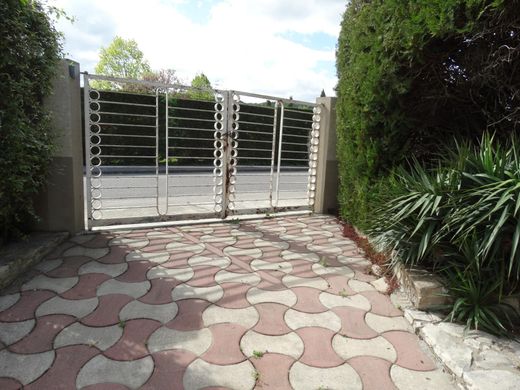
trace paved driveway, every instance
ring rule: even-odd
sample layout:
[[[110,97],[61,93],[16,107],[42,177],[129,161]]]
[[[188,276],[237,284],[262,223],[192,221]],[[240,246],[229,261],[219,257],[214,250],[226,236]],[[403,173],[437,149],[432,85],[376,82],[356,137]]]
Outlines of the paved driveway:
[[[0,388],[53,389],[124,389],[128,388],[171,389],[229,388],[234,389],[442,389],[451,388],[450,377],[441,371],[425,352],[400,311],[393,306],[387,296],[377,291],[373,277],[365,273],[369,264],[350,241],[341,236],[340,228],[332,217],[306,216],[242,222],[238,224],[218,224],[107,233],[75,237],[37,266],[33,276],[19,288],[12,288],[0,297]]]

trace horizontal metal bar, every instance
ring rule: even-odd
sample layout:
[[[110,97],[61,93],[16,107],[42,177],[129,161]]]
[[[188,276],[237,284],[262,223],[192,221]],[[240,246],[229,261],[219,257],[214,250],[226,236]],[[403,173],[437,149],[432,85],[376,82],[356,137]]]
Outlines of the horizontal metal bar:
[[[242,143],[248,142],[263,143],[267,143],[272,144],[272,140],[267,141],[259,140],[252,140],[240,139],[239,141]],[[240,151],[240,148],[239,149]]]
[[[132,148],[156,148],[156,145],[142,146],[144,145],[122,145],[104,144],[100,144],[95,146],[104,147],[115,147]]]
[[[280,151],[288,153],[294,153],[307,154],[310,152],[306,151],[297,151],[285,150],[283,149]]]
[[[233,90],[232,92],[236,94],[250,97],[254,97],[258,98],[271,100],[276,101],[282,101],[286,103],[290,103],[306,105],[313,107],[315,106],[315,103],[290,99],[283,98],[266,95],[259,94]]]
[[[204,129],[202,128],[198,128],[176,127],[168,126],[168,129],[178,130],[197,131],[210,132],[214,133],[216,130],[213,128],[209,129],[211,128]]]
[[[286,128],[291,129],[304,130],[308,132],[312,131],[312,129],[309,125],[309,128],[306,128],[293,126],[285,125],[285,123],[283,127]]]
[[[213,183],[208,183],[210,184],[205,184],[187,185],[179,185],[173,184],[169,185],[169,187],[176,188],[180,188],[203,187],[212,187],[216,185]]]
[[[213,138],[209,139],[203,138],[199,138],[185,137],[169,136],[168,139],[186,140],[206,141],[215,141],[215,139]]]
[[[312,114],[312,111],[297,110],[286,108],[284,108],[284,111],[287,112],[292,112],[302,114]],[[316,105],[317,104],[312,104],[312,107],[315,107]]]
[[[286,142],[281,143],[284,145],[291,145],[306,146],[307,148],[308,144],[309,143],[302,143]]]
[[[206,109],[195,109],[186,107],[172,106],[168,106],[170,109],[175,110],[195,111],[200,112],[207,112],[214,113],[215,111],[214,109],[210,110]],[[213,103],[212,101],[211,103]]]
[[[283,136],[286,136],[295,137],[308,139],[309,137],[309,135],[302,135],[290,134],[284,133]]]
[[[109,187],[101,186],[99,189],[103,191],[106,190],[111,190],[132,189],[150,189],[150,186],[133,186],[133,185],[129,187],[122,187],[124,186],[118,187]],[[133,180],[136,178],[134,177],[131,179]],[[150,179],[148,176],[146,179]],[[156,196],[155,194],[154,196]],[[155,188],[154,189],[155,191]]]
[[[112,210],[117,210],[136,209],[147,209],[151,208],[156,209],[156,204],[152,204],[154,205],[133,205],[121,206],[107,207],[103,207],[100,209],[101,211]]]
[[[271,160],[270,156],[269,158],[253,157],[247,157],[237,156],[239,157],[234,157],[240,160]]]
[[[140,103],[119,102],[115,101],[101,100],[96,100],[92,102],[94,102],[110,104],[114,104],[131,106],[150,107],[155,108],[155,105],[144,104]]]
[[[210,119],[194,118],[182,117],[168,116],[168,119],[186,120],[191,121],[196,121],[209,122],[214,123],[215,121],[215,119]]]
[[[168,149],[188,150],[210,150],[212,151],[216,149],[214,148],[207,148],[195,147],[173,146],[169,146]]]
[[[248,115],[257,117],[265,117],[269,118],[274,119],[274,115],[263,114],[255,113],[250,112],[240,111],[240,115]],[[272,108],[271,109],[272,111]]]
[[[294,193],[302,193],[302,192],[306,193],[307,191],[307,189],[301,190],[300,191],[296,190],[292,190],[288,189],[290,190],[279,190],[279,192]]]
[[[130,195],[114,197],[115,196],[107,196],[103,195],[100,199],[101,201],[106,200],[112,200],[133,199],[156,199],[157,196],[155,188],[149,188],[154,191],[154,193],[149,195],[148,194],[138,195]]]
[[[311,125],[313,121],[311,116],[311,119],[292,118],[286,116],[285,119],[286,120],[290,120],[304,122],[311,122]],[[309,115],[312,115],[312,113],[309,113]]]
[[[307,159],[301,159],[287,158],[283,158],[282,156],[282,160],[287,161],[310,161]]]
[[[186,203],[168,203],[168,206],[185,206],[192,205],[190,206],[196,205],[194,206],[201,205],[213,205],[216,203],[214,202],[197,202],[196,204]],[[170,198],[172,198],[171,196]],[[174,196],[173,198],[175,198]]]
[[[182,89],[210,90],[205,88],[198,88],[189,86],[185,86],[180,84],[169,84],[157,82],[142,80],[121,78],[101,75],[88,74],[88,78],[92,80],[100,80],[116,82],[127,84],[128,83],[145,85],[153,87],[171,88]],[[145,96],[155,97],[156,96],[146,95]],[[115,92],[114,90],[109,92]],[[212,93],[214,91],[211,89]]]
[[[272,149],[253,148],[244,148],[240,147],[239,146],[238,151],[245,151],[243,150],[250,151],[263,151],[272,152]]]
[[[274,125],[271,123],[264,123],[252,122],[239,120],[238,123],[243,124],[248,124],[257,126],[258,125],[263,126],[267,126],[271,127]],[[270,134],[272,134],[271,132]]]
[[[148,159],[154,159],[158,157],[156,156],[133,156],[115,155],[100,155],[97,157],[104,158],[129,158]]]
[[[246,129],[239,129],[239,133],[242,132],[244,132],[250,134],[255,134],[270,135],[271,137],[272,133],[273,132],[265,132],[253,131]],[[272,124],[271,125],[272,127]]]
[[[196,156],[169,156],[170,158],[181,159],[200,159],[209,160],[213,160],[216,158],[214,157]]]
[[[93,112],[91,113],[110,115],[122,116],[139,117],[154,118],[155,120],[156,116],[155,115],[139,114],[122,113],[105,111],[96,111],[98,112]]]
[[[156,126],[154,125],[138,125],[128,124],[114,123],[110,123],[100,122],[98,123],[90,123],[93,124],[97,124],[101,126],[107,126],[107,125],[112,126],[116,126],[133,127],[139,127],[154,128],[154,130]]]
[[[98,134],[91,134],[92,136],[95,135],[107,137],[120,137],[139,138],[151,138],[156,139],[156,136],[137,135],[119,134],[100,133]]]

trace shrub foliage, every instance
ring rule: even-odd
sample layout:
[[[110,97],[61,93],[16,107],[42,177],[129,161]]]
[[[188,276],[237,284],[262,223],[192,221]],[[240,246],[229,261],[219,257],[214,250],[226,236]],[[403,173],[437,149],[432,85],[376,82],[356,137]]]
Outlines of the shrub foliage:
[[[373,209],[392,194],[389,172],[408,158],[415,157],[419,162],[430,161],[440,149],[443,141],[454,136],[477,140],[486,129],[494,132],[499,139],[520,127],[520,17],[518,0],[351,0],[344,15],[337,53],[338,89],[338,153],[341,183],[339,196],[342,217],[362,228],[366,228]]]
[[[56,65],[61,53],[60,36],[42,5],[37,1],[5,0],[0,3],[0,69],[0,243],[16,234],[33,215],[32,198],[41,186],[51,157],[53,143],[47,115],[42,105],[43,97],[49,93]]]

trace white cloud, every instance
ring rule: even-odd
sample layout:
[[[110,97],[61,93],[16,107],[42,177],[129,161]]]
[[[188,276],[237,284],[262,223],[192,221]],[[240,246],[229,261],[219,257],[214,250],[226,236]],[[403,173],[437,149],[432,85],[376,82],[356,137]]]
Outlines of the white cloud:
[[[149,0],[145,2],[130,0],[55,0],[55,4],[77,19],[73,25],[61,22],[59,26],[64,32],[66,39],[66,49],[71,57],[81,63],[83,68],[91,72],[98,59],[99,47],[108,45],[115,35],[135,39],[153,68],[175,68],[181,77],[188,81],[198,72],[204,72],[214,84],[221,88],[242,90],[273,95],[292,96],[297,99],[312,100],[323,88],[331,96],[336,82],[334,66],[334,51],[329,48],[313,48],[282,37],[283,32],[304,34],[323,33],[338,37],[341,16],[346,4],[345,0],[255,0],[196,1],[193,11],[211,6],[206,23],[195,22],[186,11],[187,1]],[[177,5],[183,3],[182,11]]]

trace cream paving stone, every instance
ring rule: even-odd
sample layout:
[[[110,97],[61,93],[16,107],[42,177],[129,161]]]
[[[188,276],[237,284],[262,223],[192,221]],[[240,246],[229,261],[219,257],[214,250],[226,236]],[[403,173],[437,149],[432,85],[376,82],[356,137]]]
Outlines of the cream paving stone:
[[[346,266],[339,267],[335,267],[325,266],[319,263],[316,263],[312,265],[312,269],[315,273],[319,275],[323,275],[336,274],[348,277],[352,277],[351,278],[355,276],[355,272],[353,270]]]
[[[205,235],[200,238],[200,242],[207,243],[219,243],[223,244],[232,245],[236,243],[236,238],[231,236],[219,236]]]
[[[119,314],[119,319],[124,320],[135,319],[139,318],[156,320],[164,324],[165,323],[173,319],[177,315],[178,307],[175,302],[164,304],[148,304],[138,301],[132,301],[122,308]]]
[[[384,338],[380,336],[370,339],[357,339],[346,337],[338,334],[333,337],[332,346],[338,355],[345,360],[358,356],[367,356],[378,357],[389,361],[393,363],[397,360],[397,354],[393,345]]]
[[[307,244],[307,249],[311,251],[334,255],[339,255],[342,253],[342,249],[340,247],[333,245],[323,245]]]
[[[292,290],[286,289],[288,290],[275,291],[265,290],[253,287],[247,291],[246,297],[249,302],[253,305],[260,303],[270,302],[275,303],[279,303],[290,307],[296,304],[297,300],[296,294]]]
[[[336,367],[328,368],[318,368],[306,365],[300,362],[295,362],[291,368],[289,374],[289,379],[290,383],[294,389],[303,390],[331,389],[338,390],[362,390],[362,383],[361,379],[355,370],[347,363]]]
[[[228,282],[248,284],[254,286],[258,284],[262,280],[257,274],[251,273],[235,273],[224,270],[221,270],[215,274],[215,281],[220,284]]]
[[[285,233],[287,229],[285,227],[279,226],[267,226],[259,225],[258,224],[257,229],[263,231],[270,233],[274,233],[278,234]]]
[[[204,251],[205,247],[204,244],[189,243],[183,242],[172,242],[168,244],[167,243],[166,250],[168,251],[183,252],[191,252],[197,254],[203,251]]]
[[[305,313],[292,309],[290,309],[285,312],[284,319],[287,325],[294,330],[305,327],[320,327],[329,329],[335,332],[339,331],[341,328],[341,319],[334,313],[330,311],[319,313]]]
[[[283,284],[288,288],[301,287],[309,287],[321,290],[326,290],[329,286],[326,280],[320,277],[310,278],[305,278],[292,275],[288,274],[290,275],[285,275],[282,279]]]
[[[153,263],[160,264],[168,261],[170,257],[170,253],[166,252],[144,252],[136,250],[127,254],[125,258],[126,261],[140,261],[145,260],[149,261]]]
[[[147,275],[147,279],[168,278],[172,277],[182,282],[188,281],[193,277],[194,273],[193,269],[191,267],[179,268],[169,268],[163,267],[159,265],[148,270]]]
[[[289,243],[281,241],[273,241],[261,239],[257,239],[254,241],[254,245],[258,248],[266,248],[264,247],[281,249],[285,250],[289,248]]]
[[[294,332],[279,336],[270,336],[258,333],[252,330],[250,330],[244,334],[240,342],[240,346],[243,352],[247,356],[253,356],[254,351],[265,351],[271,353],[278,353],[290,356],[297,360],[304,352],[304,344],[301,338]]]
[[[192,298],[203,299],[214,303],[215,302],[222,298],[224,292],[221,286],[217,285],[209,287],[195,287],[184,284],[180,284],[173,289],[172,294],[172,299],[175,301],[183,299],[188,299]]]
[[[201,234],[200,233],[208,235],[214,233],[214,228],[220,227],[224,226],[220,224],[212,224],[211,227],[193,226],[181,226],[177,228],[183,232],[190,233],[192,232]]]
[[[12,294],[1,296],[0,297],[0,312],[6,310],[16,303],[20,298],[20,294],[18,293],[14,293],[16,294]]]
[[[63,259],[54,259],[52,260],[45,260],[35,265],[36,269],[42,272],[49,272],[61,265],[63,263]]]
[[[370,283],[378,292],[385,293],[389,290],[390,287],[385,277],[382,277]]]
[[[90,257],[94,259],[98,259],[108,254],[110,249],[106,247],[102,248],[88,248],[78,245],[77,245],[65,251],[63,255],[64,257],[81,256]]]
[[[399,390],[416,390],[420,389],[437,390],[441,390],[459,389],[459,387],[455,385],[450,375],[439,369],[432,371],[417,371],[404,368],[397,365],[393,365],[390,370],[391,379]]]
[[[215,305],[211,305],[203,312],[202,316],[203,322],[206,327],[216,324],[223,323],[231,323],[238,324],[248,329],[256,325],[259,319],[259,315],[256,309],[252,306],[245,308],[237,309],[225,308]]]
[[[113,279],[111,279],[104,282],[98,287],[97,291],[97,295],[99,296],[111,294],[125,294],[131,296],[136,299],[146,294],[150,287],[150,281],[136,282],[131,283],[129,282],[123,282]]]
[[[86,326],[78,322],[76,322],[63,329],[56,337],[54,341],[54,348],[60,348],[65,346],[81,344],[92,346],[97,348],[103,351],[109,348],[119,340],[123,333],[123,329],[118,325],[102,327],[92,327]]]
[[[178,349],[182,349],[190,351],[199,356],[209,349],[212,343],[212,332],[207,328],[191,331],[181,331],[163,327],[161,327],[154,332],[148,339],[148,348],[151,353],[153,353],[165,350]]]
[[[208,363],[201,359],[196,359],[186,369],[183,379],[183,386],[185,390],[197,390],[211,387],[226,388],[236,390],[250,390],[254,388],[256,382],[254,376],[255,370],[251,362],[245,361],[238,364],[228,365],[217,365]]]
[[[248,256],[254,258],[259,258],[263,255],[261,249],[257,248],[250,248],[246,249],[238,248],[231,246],[225,247],[223,253],[229,256]]]
[[[286,273],[292,272],[293,268],[290,262],[270,262],[259,259],[254,259],[250,264],[251,268],[256,271],[259,270],[271,270],[280,271]]]
[[[114,277],[118,276],[125,272],[128,268],[128,264],[124,263],[114,264],[107,264],[101,263],[97,261],[92,261],[82,265],[78,270],[78,274],[81,275],[89,273],[102,273]]]
[[[304,260],[312,262],[319,262],[321,258],[317,254],[309,252],[295,252],[290,250],[286,250],[281,253],[281,257],[285,260],[289,261],[292,260]]]
[[[290,228],[306,228],[308,227],[307,223],[302,222],[298,222],[294,220],[289,221],[285,220],[280,220],[277,225]]]
[[[41,353],[29,354],[19,354],[10,352],[7,348],[0,351],[0,377],[8,377],[13,378],[25,385],[35,380],[43,374],[52,364],[54,359],[55,353],[54,351],[49,351]]]
[[[322,237],[326,238],[333,237],[335,236],[331,233],[327,231],[321,229],[317,230],[309,229],[310,228],[306,228],[302,229],[302,235],[312,236]]]
[[[359,293],[359,292],[370,291],[375,291],[375,287],[368,283],[353,279],[350,279],[348,283],[349,287],[353,290]]]
[[[111,246],[125,246],[136,249],[142,248],[149,244],[149,240],[145,238],[139,238],[119,237],[118,237],[111,239],[108,245]]]
[[[86,363],[81,369],[76,380],[76,388],[81,388],[100,383],[117,383],[128,387],[131,389],[138,389],[146,382],[153,372],[154,364],[152,357],[148,356],[143,358],[131,361],[120,361],[112,360],[102,355],[97,355]]]
[[[324,306],[330,309],[336,307],[348,306],[356,308],[367,311],[371,309],[371,305],[369,300],[365,297],[359,294],[352,295],[346,296],[337,295],[325,292],[321,292],[319,296],[319,300]]]
[[[230,232],[231,235],[236,237],[249,238],[259,239],[263,237],[263,233],[259,232],[252,232],[235,229],[232,229]]]
[[[280,239],[284,240],[285,241],[294,242],[307,243],[312,241],[312,237],[298,234],[280,234]]]
[[[370,261],[365,258],[360,256],[359,257],[355,257],[339,255],[338,254],[337,259],[340,263],[351,266],[364,267],[368,267],[371,265]]]
[[[227,267],[231,264],[231,260],[227,257],[213,256],[196,256],[192,256],[188,261],[188,264],[193,267],[196,266],[213,266],[218,267],[223,269]]]
[[[18,341],[24,337],[34,328],[35,320],[31,319],[26,321],[14,322],[0,322],[0,340],[3,344],[8,345],[12,344]]]
[[[407,320],[403,316],[393,317],[380,316],[369,312],[366,314],[365,319],[366,324],[376,332],[381,333],[393,330],[401,330],[411,332],[413,333],[413,329]]]
[[[62,314],[74,316],[78,318],[81,318],[89,314],[95,310],[98,304],[98,298],[93,298],[77,300],[72,300],[66,299],[56,296],[42,303],[36,310],[36,316],[39,317],[52,314]]]
[[[22,291],[33,290],[39,289],[40,290],[48,290],[53,291],[60,294],[68,290],[74,286],[78,281],[78,277],[58,278],[53,278],[43,275],[38,275],[28,282],[21,287]]]
[[[174,233],[170,231],[152,231],[145,234],[148,239],[165,239],[178,240],[182,239],[183,235],[179,233]]]

